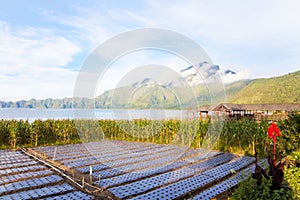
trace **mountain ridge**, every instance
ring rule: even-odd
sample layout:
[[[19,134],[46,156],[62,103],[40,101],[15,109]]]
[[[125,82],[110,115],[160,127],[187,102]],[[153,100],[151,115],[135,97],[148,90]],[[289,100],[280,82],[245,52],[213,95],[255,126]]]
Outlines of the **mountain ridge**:
[[[83,98],[78,97],[76,98],[67,97],[62,99],[54,99],[50,98],[39,100],[34,99],[15,101],[0,101],[0,108],[36,108],[65,109],[76,108],[74,109],[88,108],[111,109],[111,108],[144,109],[158,109],[162,108],[171,109],[176,109],[189,106],[190,105],[194,105],[189,98],[185,98],[185,96],[189,96],[188,91],[183,88],[176,89],[182,93],[179,98],[170,90],[168,90],[168,85],[151,84],[151,79],[146,79],[138,83],[134,83],[133,85],[114,89],[105,92],[93,99]],[[269,78],[249,79],[241,80],[225,85],[225,90],[227,103],[258,104],[267,103],[300,103],[300,70],[295,72],[289,73],[281,76]],[[209,104],[210,100],[209,93],[203,84],[193,87],[198,102],[202,104]],[[121,102],[127,99],[131,101]]]

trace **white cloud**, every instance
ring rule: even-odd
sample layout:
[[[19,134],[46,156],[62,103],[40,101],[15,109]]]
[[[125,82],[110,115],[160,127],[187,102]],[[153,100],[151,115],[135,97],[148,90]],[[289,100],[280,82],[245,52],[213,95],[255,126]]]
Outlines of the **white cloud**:
[[[4,22],[0,22],[0,83],[2,99],[8,97],[16,99],[31,97],[39,98],[68,96],[72,95],[76,73],[59,67],[69,65],[74,59],[74,55],[80,52],[86,55],[94,48],[115,35],[132,29],[150,27],[174,30],[189,37],[201,45],[216,64],[220,65],[222,70],[230,69],[238,73],[234,75],[222,76],[225,83],[241,79],[259,77],[267,77],[283,74],[300,68],[300,15],[298,11],[300,6],[300,1],[295,0],[281,1],[268,0],[264,1],[240,1],[236,0],[218,1],[203,0],[175,1],[159,1],[149,0],[130,4],[118,2],[93,3],[88,6],[84,5],[72,7],[72,12],[67,14],[62,10],[44,12],[44,16],[53,23],[56,30],[61,30],[59,35],[49,28],[35,27],[16,27]],[[149,64],[150,56],[140,57],[130,57],[121,64],[112,66],[99,85],[97,92],[113,88],[122,77],[134,67],[144,64]],[[186,67],[185,63],[173,58],[160,56],[162,57],[156,60],[156,64],[178,66],[179,68]],[[141,38],[133,38],[126,41],[128,43],[139,43]],[[17,89],[24,86],[32,89]],[[76,63],[84,62],[76,59]]]
[[[298,65],[298,71],[300,67],[300,58],[299,54],[300,50],[300,15],[298,9],[300,6],[300,1],[253,1],[249,2],[228,0],[230,1],[192,1],[178,2],[168,6],[158,3],[154,3],[153,8],[160,14],[153,14],[154,18],[158,15],[158,19],[152,19],[158,22],[158,27],[162,21],[164,27],[180,31],[190,36],[205,48],[215,63],[222,66],[237,67],[242,71],[247,68],[249,78],[277,76],[292,70],[293,66]]]
[[[256,72],[261,68],[290,68],[300,62],[300,57],[298,52],[300,52],[300,16],[298,9],[300,6],[300,2],[296,0],[282,1],[274,1],[270,0],[264,1],[240,1],[236,0],[220,1],[201,0],[179,1],[154,1],[150,0],[143,2],[143,6],[126,5],[111,3],[107,3],[104,7],[96,4],[92,7],[77,7],[77,16],[59,16],[54,19],[62,23],[71,27],[79,33],[83,39],[91,42],[93,46],[98,45],[116,34],[132,29],[147,27],[170,29],[186,35],[196,41],[206,49],[209,54],[213,59],[214,63],[224,66],[228,66],[239,67],[242,72],[245,67],[249,72],[249,78],[258,76]],[[272,70],[265,70],[265,74],[261,74],[261,76],[270,76],[275,75]],[[279,56],[273,52],[278,52]],[[290,60],[294,60],[292,64]]]
[[[71,97],[73,94],[73,90],[75,79],[77,73],[65,69],[59,68],[30,68],[25,71],[15,76],[14,75],[10,76],[1,74],[0,77],[0,87],[1,93],[0,100],[17,100],[34,98],[37,99],[54,98],[58,98]]]
[[[126,30],[122,24],[115,21],[111,15],[109,14],[107,10],[101,10],[99,4],[95,3],[95,5],[91,7],[84,7],[74,6],[75,12],[76,10],[76,15],[66,15],[65,13],[53,12],[44,12],[44,14],[48,19],[56,22],[68,27],[77,40],[89,45],[89,48],[92,49],[99,45],[106,40],[110,38],[114,35]]]
[[[222,43],[235,43],[240,42],[246,39],[245,43],[251,41],[258,39],[269,39],[274,37],[292,35],[295,39],[299,35],[300,31],[300,16],[298,10],[300,3],[299,1],[260,1],[256,0],[247,2],[235,0],[221,1],[215,1],[203,0],[201,1],[196,0],[192,1],[178,1],[171,4],[167,1],[153,1],[148,11],[141,11],[140,14],[144,16],[142,13],[153,16],[150,19],[157,22],[157,26],[161,26],[171,28],[182,32],[183,31],[189,35],[196,36],[203,36],[206,38],[217,40]]]
[[[149,77],[145,74],[136,74],[136,76],[132,76],[132,73],[139,68],[143,68],[147,65],[160,65],[179,74],[179,70],[191,65],[181,58],[177,56],[164,51],[144,49],[145,50],[140,50],[132,52],[121,57],[109,66],[99,81],[97,89],[96,96],[108,89],[112,89],[118,86],[123,86],[130,85],[134,83],[142,80]],[[169,74],[164,74],[165,78]],[[157,73],[162,73],[162,71],[158,71]],[[122,84],[119,82],[123,79]],[[155,74],[157,72],[153,72],[152,75]],[[130,76],[129,80],[127,76]],[[128,80],[127,82],[125,81],[123,80]]]
[[[227,84],[230,83],[241,80],[249,79],[249,70],[246,68],[236,70],[232,68],[230,70],[234,71],[235,73],[236,74],[231,73],[227,73],[226,75],[225,71],[228,69],[225,69],[221,68],[221,72],[220,73],[223,83]]]
[[[4,65],[24,67],[51,67],[64,66],[73,61],[72,55],[73,56],[81,51],[81,48],[70,41],[60,36],[55,35],[47,32],[43,29],[36,29],[32,28],[25,30],[21,32],[11,30],[10,26],[6,23],[1,22],[0,25],[0,65]]]
[[[76,73],[59,67],[63,67],[73,61],[73,56],[81,51],[80,47],[68,40],[60,36],[55,35],[51,30],[30,27],[20,28],[17,30],[12,30],[11,26],[7,23],[1,21],[0,26],[0,79],[1,94],[0,99],[11,99],[15,100],[33,98],[63,97],[72,95],[72,88],[74,84],[74,78],[76,77]]]

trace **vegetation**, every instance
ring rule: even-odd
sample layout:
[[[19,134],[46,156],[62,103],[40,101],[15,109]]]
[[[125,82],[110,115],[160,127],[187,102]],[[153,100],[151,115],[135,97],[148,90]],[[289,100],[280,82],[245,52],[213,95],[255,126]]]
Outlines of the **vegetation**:
[[[15,148],[19,146],[28,146],[32,147],[34,146],[45,145],[64,144],[78,142],[79,140],[77,133],[74,126],[74,121],[70,120],[65,120],[61,121],[57,120],[44,120],[46,121],[37,120],[30,124],[27,120],[0,120],[0,145],[3,148]]]
[[[0,148],[33,147],[43,145],[71,144],[73,143],[97,141],[105,139],[112,140],[121,140],[181,145],[189,146],[197,148],[201,147],[205,139],[207,139],[208,130],[212,128],[209,121],[189,120],[147,120],[145,119],[135,120],[48,120],[37,120],[30,124],[27,120],[0,120]],[[268,152],[272,149],[271,140],[267,135],[266,131],[270,125],[267,121],[257,122],[255,120],[247,119],[236,120],[228,119],[224,124],[220,137],[213,149],[222,151],[243,153],[253,155],[256,148],[261,157],[266,157]],[[239,187],[234,192],[231,198],[234,199],[300,199],[300,170],[291,163],[284,170],[284,182],[287,187],[280,188],[275,190],[270,188],[274,181],[263,178],[260,185],[255,184],[256,180],[251,177],[241,183]],[[282,121],[277,124],[283,136],[277,137],[277,155],[286,156],[290,157],[295,162],[300,158],[299,154],[300,144],[300,114],[295,112],[290,114],[288,119]]]
[[[294,192],[294,198],[299,200],[300,198],[300,181],[299,176],[300,178],[300,168],[293,165],[289,165],[285,170],[285,174],[284,179]]]
[[[282,129],[284,133],[281,140],[281,151],[279,151],[280,155],[286,155],[286,157],[277,163],[275,154],[273,159],[271,153],[268,158],[269,168],[268,174],[264,169],[257,165],[257,153],[256,156],[256,165],[255,172],[248,179],[241,182],[238,187],[233,193],[230,199],[248,199],[252,200],[261,199],[281,199],[285,200],[294,199],[300,199],[300,169],[298,165],[298,161],[300,153],[299,150],[299,125],[300,115],[296,113],[291,113],[289,119],[285,120],[280,124]],[[299,151],[292,151],[296,149]]]
[[[255,173],[252,174],[252,176],[241,182],[239,184],[238,188],[235,189],[230,198],[234,200],[241,200],[245,199],[254,200],[259,199],[263,200],[274,199],[286,200],[295,199],[300,199],[300,168],[295,166],[295,162],[291,162],[289,159],[290,155],[281,161],[276,163],[276,160],[271,158],[270,155],[268,159],[269,167],[269,172],[267,173],[264,169],[257,165],[257,159],[256,162],[256,166]],[[295,155],[300,152],[294,152],[294,156]]]
[[[207,130],[208,122],[196,120],[191,121],[169,120],[135,120],[131,121],[127,120],[96,120],[44,120],[46,121],[36,120],[30,125],[28,121],[20,120],[0,120],[0,145],[4,148],[15,148],[19,146],[26,146],[31,147],[43,145],[51,145],[77,143],[81,140],[85,142],[95,141],[105,139],[117,140],[140,141],[166,144],[191,145],[195,147],[200,147]]]
[[[235,95],[228,98],[230,102],[237,103],[255,104],[270,103],[300,103],[300,84],[299,86],[300,78],[300,71],[296,71],[298,72],[291,73],[283,76],[266,79],[257,79],[252,81]]]
[[[0,148],[34,147],[44,145],[72,144],[72,143],[97,141],[105,139],[110,140],[121,140],[169,144],[182,145],[200,148],[207,139],[208,131],[216,127],[210,127],[210,121],[192,120],[148,120],[144,119],[136,120],[47,120],[36,120],[30,124],[27,120],[2,120],[0,122]],[[267,130],[270,124],[266,121],[258,122],[254,120],[245,118],[239,120],[229,119],[225,121],[220,137],[213,149],[222,151],[243,153],[253,155],[256,148],[261,157],[266,157],[268,152],[272,150],[271,140],[267,135]],[[241,182],[231,195],[229,199],[254,199],[300,199],[300,169],[293,164],[289,163],[284,169],[284,181],[280,183],[280,189],[271,189],[275,182],[277,183],[276,173],[271,173],[271,179],[262,178],[261,183],[257,185],[258,181],[251,177]],[[282,135],[283,136],[277,137],[277,155],[290,156],[294,163],[300,158],[300,114],[295,112],[290,114],[287,119],[277,123]]]
[[[279,128],[283,133],[281,137],[278,137],[278,142],[282,144],[284,144],[284,146],[279,146],[279,152],[281,152],[282,156],[286,156],[291,154],[294,151],[296,151],[300,149],[300,114],[294,112],[289,115],[289,118],[279,123]]]
[[[273,199],[276,200],[285,200],[300,199],[300,178],[299,180],[300,172],[300,168],[295,167],[291,166],[285,169],[285,174],[284,179],[286,187],[284,187],[279,190],[271,190],[272,180],[263,179],[261,185],[257,187],[256,180],[251,177],[239,183],[238,188],[234,190],[233,194],[231,195],[230,199],[235,200],[258,200],[256,199],[265,200]]]
[[[37,120],[30,124],[28,121],[20,120],[0,120],[0,145],[3,148],[15,148],[19,146],[29,146],[50,145],[65,144],[83,142],[95,141],[103,139],[150,142],[154,143],[184,145],[198,148],[202,146],[204,138],[210,138],[213,136],[207,135],[209,127],[211,129],[209,121],[193,120],[148,120],[144,119],[136,120],[50,120]],[[271,147],[272,142],[267,136],[266,131],[269,125],[268,121],[257,122],[254,120],[249,119],[233,120],[229,119],[224,124],[220,137],[213,148],[217,150],[228,152],[236,152],[253,155],[255,145],[260,157],[267,157],[267,153]],[[292,113],[289,118],[277,124],[283,135],[277,138],[277,151],[283,156],[289,155],[292,152],[300,149],[300,120],[300,114]]]

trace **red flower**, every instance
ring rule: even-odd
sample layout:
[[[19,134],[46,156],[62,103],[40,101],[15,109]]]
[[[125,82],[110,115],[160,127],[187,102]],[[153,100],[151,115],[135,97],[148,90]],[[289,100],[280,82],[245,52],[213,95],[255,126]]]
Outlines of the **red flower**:
[[[277,136],[281,136],[281,134],[278,128],[275,123],[272,122],[269,127],[268,130],[268,135],[273,141],[273,147],[274,163],[276,162],[276,138]]]
[[[269,127],[268,130],[268,135],[275,143],[276,139],[277,136],[281,136],[281,134],[278,128],[275,123],[272,122]]]

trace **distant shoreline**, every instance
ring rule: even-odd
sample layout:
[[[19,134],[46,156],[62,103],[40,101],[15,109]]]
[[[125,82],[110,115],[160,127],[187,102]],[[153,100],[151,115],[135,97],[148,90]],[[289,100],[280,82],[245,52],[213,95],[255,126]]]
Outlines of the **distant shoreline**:
[[[116,120],[139,119],[184,119],[192,117],[193,114],[186,110],[168,110],[170,109],[162,110],[153,110],[145,109],[141,110],[133,109],[117,109],[113,110],[107,109],[49,109],[27,108],[1,108],[0,119],[20,119],[32,121],[39,119],[45,120],[48,119],[107,119]]]

